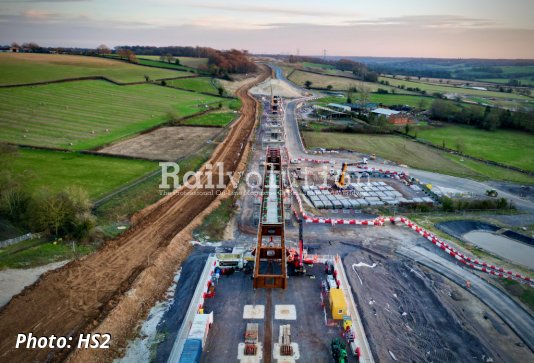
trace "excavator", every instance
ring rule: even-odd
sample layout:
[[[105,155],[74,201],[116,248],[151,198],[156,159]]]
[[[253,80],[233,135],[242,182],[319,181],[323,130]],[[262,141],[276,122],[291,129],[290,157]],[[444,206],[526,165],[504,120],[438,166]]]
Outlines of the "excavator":
[[[361,161],[352,163],[342,163],[341,173],[340,174],[338,179],[335,183],[335,187],[339,189],[345,189],[347,186],[345,179],[345,175],[347,171],[348,166],[358,166],[365,165],[368,163],[366,158],[364,158]]]

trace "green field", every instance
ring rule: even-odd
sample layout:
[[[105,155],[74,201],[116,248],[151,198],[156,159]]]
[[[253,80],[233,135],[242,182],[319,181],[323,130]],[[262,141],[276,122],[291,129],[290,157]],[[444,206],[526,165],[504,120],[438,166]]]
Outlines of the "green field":
[[[512,80],[509,78],[483,78],[481,79],[476,79],[479,81],[485,82],[496,83],[506,85]],[[521,78],[517,79],[521,82],[521,85],[530,86],[534,86],[534,80],[532,79],[528,79]]]
[[[216,97],[149,84],[126,86],[117,86],[104,81],[81,81],[37,86],[0,89],[0,125],[2,129],[0,140],[13,143],[40,146],[53,146],[77,150],[90,149],[129,136],[167,121],[170,110],[179,117],[195,114],[205,109],[205,104],[222,102],[224,106],[234,101]]]
[[[436,127],[429,129],[417,130],[418,138],[426,140],[440,146],[445,142],[445,146],[452,149],[456,149],[456,145],[459,140],[463,141],[465,154],[513,166],[532,171],[534,171],[534,135],[524,132],[507,130],[487,131],[468,126],[450,124],[444,127]]]
[[[388,81],[390,85],[395,86],[405,85],[405,87],[418,88],[425,91],[430,94],[435,93],[454,93],[473,96],[493,98],[503,98],[519,100],[532,100],[532,98],[514,93],[507,93],[491,91],[486,91],[473,89],[425,83],[420,82],[408,81],[401,79],[396,79],[388,77],[379,77],[379,80],[384,81]]]
[[[49,54],[13,53],[0,53],[0,85],[19,84],[47,81],[70,78],[90,76],[105,76],[119,82],[140,82],[145,81],[144,75],[148,75],[152,79],[168,78],[189,75],[191,73],[139,66],[125,62],[97,57]]]
[[[377,156],[416,168],[446,174],[481,180],[493,179],[511,181],[521,183],[534,184],[534,178],[520,173],[508,172],[502,168],[491,166],[473,161],[462,162],[453,156],[400,136],[352,134],[321,132],[303,132],[304,140],[308,148],[348,149],[370,154],[375,153]]]
[[[68,259],[73,259],[89,253],[95,250],[95,247],[90,245],[76,245],[74,252],[71,243],[56,243],[39,240],[28,240],[0,249],[0,270],[8,268],[28,268],[47,264]]]
[[[374,93],[369,95],[370,102],[379,103],[389,106],[396,105],[409,105],[407,106],[418,108],[422,100],[426,108],[430,107],[434,99],[432,97],[416,96],[409,95],[387,94],[376,94]]]
[[[227,125],[234,120],[237,116],[237,114],[233,112],[213,112],[193,117],[183,121],[181,124],[191,126],[219,126],[223,127]]]
[[[415,93],[375,83],[360,81],[355,79],[351,79],[343,77],[331,76],[305,72],[298,70],[291,74],[289,80],[301,86],[304,86],[306,81],[312,81],[312,88],[327,88],[328,85],[332,86],[334,90],[347,90],[354,87],[363,87],[370,92],[376,92],[380,88],[390,91],[394,90],[396,93],[403,94],[413,94]]]
[[[197,77],[195,78],[188,78],[166,81],[167,85],[170,86],[189,90],[199,92],[208,93],[212,94],[217,95],[219,94],[217,88],[213,86],[211,77]]]
[[[328,69],[335,69],[335,67],[331,65],[327,64],[316,63],[308,62],[302,62],[301,65],[305,67],[311,68]]]
[[[385,94],[369,93],[369,102],[378,103],[389,106],[396,105],[406,105],[417,108],[421,100],[425,103],[425,107],[428,108],[434,100],[432,97],[409,95],[389,94]],[[318,104],[339,103],[341,104],[346,103],[346,96],[341,97],[335,96],[329,96],[321,98],[313,102]],[[357,102],[358,95],[357,93],[353,95],[353,102]]]
[[[94,155],[87,155],[74,152],[61,152],[42,150],[19,149],[15,162],[10,163],[9,167],[14,176],[22,178],[31,191],[44,186],[54,192],[58,192],[70,186],[78,186],[86,190],[92,199],[97,199],[117,188],[134,180],[149,172],[157,169],[159,165],[155,162]]]
[[[185,57],[174,57],[179,59],[181,65],[192,68],[197,68],[200,66],[207,66],[208,62],[207,58]],[[158,55],[140,55],[136,57],[139,59],[146,59],[158,61],[160,60],[160,56]]]
[[[176,76],[178,77],[188,75],[183,73],[183,72],[187,72],[191,73],[195,72],[193,69],[186,67],[182,65],[178,65],[173,63],[162,62],[158,60],[154,60],[138,58],[138,64],[142,65],[171,69],[176,70],[181,72]]]

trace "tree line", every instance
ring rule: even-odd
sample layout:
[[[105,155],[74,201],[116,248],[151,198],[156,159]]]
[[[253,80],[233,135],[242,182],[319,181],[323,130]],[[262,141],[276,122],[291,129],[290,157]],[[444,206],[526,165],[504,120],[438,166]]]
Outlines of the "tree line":
[[[430,108],[430,114],[432,119],[443,121],[471,125],[491,131],[501,128],[508,128],[534,132],[534,110],[528,110],[512,112],[509,110],[505,110],[497,108],[463,104],[458,102],[456,103],[442,99],[435,99]]]
[[[329,65],[339,70],[343,71],[352,72],[355,77],[361,80],[372,82],[378,82],[378,73],[369,70],[365,64],[347,59],[331,60],[324,59],[316,57],[296,56],[290,55],[288,59],[289,63],[293,63],[308,62],[312,63]]]
[[[0,171],[0,216],[10,221],[21,228],[26,229],[56,238],[66,238],[81,241],[87,238],[94,227],[96,219],[91,212],[92,205],[86,191],[78,187],[70,187],[59,192],[53,192],[46,188],[41,188],[37,190],[32,190],[26,181],[36,176],[26,172],[25,175],[15,174],[12,165],[16,162],[18,155],[18,147],[0,142],[0,157],[3,167]]]

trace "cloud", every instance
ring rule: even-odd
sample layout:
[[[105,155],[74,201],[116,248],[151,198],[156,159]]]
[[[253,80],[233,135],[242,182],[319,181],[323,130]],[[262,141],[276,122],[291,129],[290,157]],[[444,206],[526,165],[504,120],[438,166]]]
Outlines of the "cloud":
[[[345,22],[348,25],[359,25],[363,26],[367,25],[394,26],[412,26],[426,28],[459,29],[468,29],[485,28],[499,26],[496,21],[489,19],[476,18],[444,14],[446,15],[417,15],[396,17],[392,17],[372,19],[365,19]]]
[[[22,15],[24,18],[42,20],[47,20],[56,18],[60,18],[59,14],[47,12],[45,11],[34,9],[29,9],[22,12]]]
[[[345,17],[354,16],[358,14],[337,11],[323,10],[299,9],[291,8],[260,5],[233,5],[209,3],[187,2],[187,6],[208,9],[236,12],[259,13],[263,13],[285,15],[310,16],[311,17]]]
[[[91,0],[8,0],[4,2],[21,3],[33,3],[58,2],[64,3],[69,2],[82,2],[93,1]]]

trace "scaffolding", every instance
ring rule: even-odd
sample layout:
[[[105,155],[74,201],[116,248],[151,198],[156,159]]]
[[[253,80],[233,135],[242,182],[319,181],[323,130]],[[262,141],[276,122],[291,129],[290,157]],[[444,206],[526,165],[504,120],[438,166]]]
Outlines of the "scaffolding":
[[[255,263],[253,284],[254,288],[287,288],[286,253],[284,230],[284,220],[282,172],[282,164],[280,148],[268,148],[267,153],[264,172],[262,196],[258,232],[258,240],[255,252]]]

